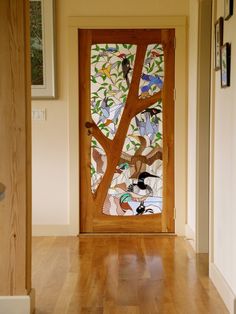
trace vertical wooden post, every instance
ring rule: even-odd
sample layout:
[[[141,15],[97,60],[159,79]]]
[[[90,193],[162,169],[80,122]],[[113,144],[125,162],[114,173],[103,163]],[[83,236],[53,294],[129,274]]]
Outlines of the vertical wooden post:
[[[30,294],[31,290],[31,134],[30,64],[29,45],[29,1],[25,0],[4,0],[0,2],[0,182],[5,190],[0,199],[0,296],[22,296]]]

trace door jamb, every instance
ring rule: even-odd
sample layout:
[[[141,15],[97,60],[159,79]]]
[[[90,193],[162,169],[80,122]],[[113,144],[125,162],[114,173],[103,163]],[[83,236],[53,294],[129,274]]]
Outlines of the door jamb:
[[[68,17],[68,37],[69,72],[69,168],[69,203],[70,213],[69,212],[70,234],[79,234],[79,179],[79,167],[78,162],[79,158],[78,139],[78,66],[78,28],[83,29],[104,29],[108,28],[118,29],[125,28],[130,29],[141,28],[145,29],[152,28],[174,28],[176,33],[176,42],[177,40],[175,59],[176,57],[175,68],[176,95],[175,104],[175,199],[175,207],[177,212],[175,224],[176,235],[184,235],[184,229],[186,217],[187,183],[187,87],[187,45],[186,34],[187,20],[186,16],[158,16],[154,17]]]
[[[196,143],[196,193],[196,239],[195,248],[197,253],[208,253],[209,249],[209,179],[210,157],[210,102],[211,94],[210,90],[211,86],[211,27],[212,5],[211,0],[204,0],[199,2],[198,37],[198,55],[197,90],[197,121],[196,128],[197,126],[196,135],[197,136]]]

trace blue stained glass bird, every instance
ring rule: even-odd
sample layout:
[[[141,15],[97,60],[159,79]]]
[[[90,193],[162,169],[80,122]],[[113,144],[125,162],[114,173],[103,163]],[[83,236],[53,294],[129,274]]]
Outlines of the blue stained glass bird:
[[[146,119],[146,121],[139,120],[137,116],[135,116],[135,118],[136,124],[139,129],[140,135],[143,136],[147,135],[149,138],[151,144],[156,134],[159,130],[158,118],[153,121],[155,122],[151,122],[150,119],[150,114],[149,112],[145,112],[144,114]]]
[[[106,51],[112,53],[114,53],[118,51],[117,48],[113,47],[110,47],[106,48]]]
[[[142,93],[147,93],[151,87],[151,86],[155,85],[161,89],[162,89],[163,85],[163,80],[158,76],[143,74],[142,74],[141,78],[145,81],[149,82],[149,84],[142,87],[141,90]]]

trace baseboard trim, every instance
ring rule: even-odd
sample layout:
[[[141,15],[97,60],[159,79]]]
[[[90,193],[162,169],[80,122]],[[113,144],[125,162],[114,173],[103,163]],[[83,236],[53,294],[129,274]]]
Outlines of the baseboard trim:
[[[36,296],[35,294],[35,290],[36,289],[32,288],[30,294],[29,293],[30,301],[30,313],[33,314],[35,313],[35,300]]]
[[[35,236],[74,236],[78,235],[78,232],[75,232],[74,228],[72,228],[72,226],[68,224],[64,225],[33,225],[32,228],[32,235]]]
[[[186,239],[190,244],[194,250],[195,252],[196,250],[196,242],[195,233],[192,229],[188,224],[185,224],[185,237]]]
[[[221,273],[217,267],[214,263],[210,263],[209,272],[210,279],[211,279],[216,288],[224,302],[226,306],[230,313],[231,314],[236,314],[236,297],[233,292],[232,290],[226,281],[224,277]]]
[[[0,314],[31,314],[31,299],[29,295],[25,295],[27,296],[0,296]]]

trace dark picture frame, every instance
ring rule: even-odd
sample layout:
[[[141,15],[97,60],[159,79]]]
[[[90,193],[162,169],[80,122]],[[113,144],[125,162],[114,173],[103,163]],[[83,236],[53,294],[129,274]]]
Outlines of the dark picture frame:
[[[229,43],[225,43],[221,48],[221,87],[224,88],[230,86],[230,72],[231,64],[230,66],[231,60],[231,47]]]
[[[233,4],[234,6],[233,0],[224,0],[224,19],[227,20],[233,15]]]
[[[220,59],[221,49],[220,51],[222,44],[223,46],[223,24],[224,20],[223,17],[221,17],[216,21],[215,26],[215,70],[219,70],[220,68]]]

